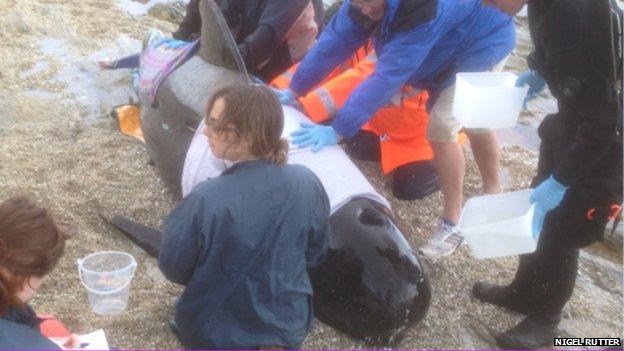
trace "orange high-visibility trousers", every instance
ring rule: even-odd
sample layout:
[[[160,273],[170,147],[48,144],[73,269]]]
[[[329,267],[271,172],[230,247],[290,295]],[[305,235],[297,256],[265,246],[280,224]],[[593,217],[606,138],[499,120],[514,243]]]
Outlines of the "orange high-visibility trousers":
[[[433,159],[433,151],[426,137],[428,118],[426,107],[428,94],[406,86],[384,107],[379,110],[375,115],[363,128],[374,133],[379,136],[381,148],[381,164],[383,172],[387,174],[400,166],[413,162]],[[372,54],[361,60],[356,56],[334,71],[331,78],[325,80],[322,84],[306,95],[298,99],[306,113],[314,122],[319,123],[334,117],[339,109],[343,106],[353,90],[375,71],[376,57]],[[272,82],[273,86],[280,88],[288,88],[293,72],[297,69],[295,67],[290,70]]]
[[[365,59],[372,51],[372,44],[368,44],[360,49],[350,58],[332,71],[317,87],[322,85],[345,72],[346,71],[354,67],[359,63],[365,60]],[[298,63],[274,79],[270,84],[272,86],[277,88],[284,89],[288,87],[299,65]]]

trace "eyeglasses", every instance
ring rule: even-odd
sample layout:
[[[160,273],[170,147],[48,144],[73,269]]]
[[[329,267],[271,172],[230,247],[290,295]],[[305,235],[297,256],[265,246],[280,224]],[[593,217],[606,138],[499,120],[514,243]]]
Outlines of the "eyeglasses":
[[[216,118],[209,115],[205,117],[205,123],[207,127],[212,128],[217,125],[217,124],[219,120]]]
[[[219,123],[219,119],[211,116],[207,115],[204,120],[205,120],[205,127],[203,133],[211,139],[218,141],[225,142],[229,141],[237,134],[233,128],[226,128],[219,130],[213,130]]]

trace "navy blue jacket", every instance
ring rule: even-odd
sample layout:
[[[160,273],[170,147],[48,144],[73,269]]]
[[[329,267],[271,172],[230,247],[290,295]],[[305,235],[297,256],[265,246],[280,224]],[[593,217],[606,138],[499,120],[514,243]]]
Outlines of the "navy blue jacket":
[[[14,308],[9,308],[8,313],[0,318],[0,350],[47,349],[52,350],[56,350],[60,349],[57,345],[42,335],[38,329],[40,321],[36,316],[34,311],[26,304],[25,310],[21,310]]]
[[[278,166],[263,159],[236,164],[219,177],[199,184],[174,210],[166,219],[159,259],[159,267],[168,279],[187,286],[176,307],[175,319],[182,343],[189,348],[254,348],[266,346],[296,347],[303,342],[309,330],[313,317],[311,302],[312,290],[307,268],[320,264],[328,245],[329,227],[329,201],[323,187],[317,177],[305,167],[294,165]]]
[[[300,95],[306,94],[325,78],[332,70],[347,59],[372,37],[378,59],[374,73],[354,90],[343,107],[337,114],[332,125],[339,134],[347,138],[353,137],[364,124],[399,91],[404,84],[430,91],[430,107],[441,90],[453,84],[456,72],[476,72],[489,70],[507,56],[515,46],[515,31],[512,18],[491,6],[484,6],[481,0],[386,0],[386,14],[380,23],[373,23],[346,1],[323,32],[317,43],[301,62],[290,85],[291,89]]]

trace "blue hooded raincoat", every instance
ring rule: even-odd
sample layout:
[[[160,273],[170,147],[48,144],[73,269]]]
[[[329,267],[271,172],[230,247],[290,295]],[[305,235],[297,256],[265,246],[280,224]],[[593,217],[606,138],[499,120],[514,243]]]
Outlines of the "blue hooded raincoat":
[[[406,84],[418,89],[427,89],[430,94],[429,108],[433,105],[440,91],[453,84],[456,72],[477,72],[489,70],[507,56],[515,46],[515,31],[512,18],[495,8],[483,5],[481,0],[386,0],[386,13],[381,23],[372,24],[347,0],[325,29],[314,48],[304,59],[294,75],[290,88],[299,95],[306,94],[318,84],[336,67],[347,59],[372,36],[378,59],[375,72],[353,92],[332,123],[333,128],[341,135],[347,138],[354,137],[358,130]]]

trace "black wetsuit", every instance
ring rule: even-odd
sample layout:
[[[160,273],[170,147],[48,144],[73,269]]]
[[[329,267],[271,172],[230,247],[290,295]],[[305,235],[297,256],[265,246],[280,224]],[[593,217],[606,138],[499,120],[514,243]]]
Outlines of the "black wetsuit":
[[[227,22],[238,45],[239,50],[249,72],[269,82],[290,67],[294,63],[291,59],[288,43],[283,39],[311,0],[221,0],[216,1]],[[187,6],[187,14],[178,31],[173,34],[178,39],[187,40],[198,36],[201,29],[201,20],[199,12],[199,0],[191,0]],[[323,18],[324,14],[322,0],[312,0],[315,11],[315,18],[320,34],[323,24]]]
[[[618,49],[612,34],[611,6],[609,0],[534,0],[529,2],[529,22],[535,50],[529,58],[529,66],[545,78],[551,91],[558,101],[559,112],[546,117],[538,129],[542,142],[540,148],[538,172],[533,181],[534,188],[551,175],[569,188],[559,206],[547,214],[536,252],[521,256],[517,273],[511,287],[516,298],[530,306],[530,311],[538,317],[555,322],[559,321],[562,309],[572,294],[577,273],[579,250],[603,238],[608,217],[617,212],[616,206],[622,202],[622,157],[621,112],[620,108],[621,94],[618,90]]]

